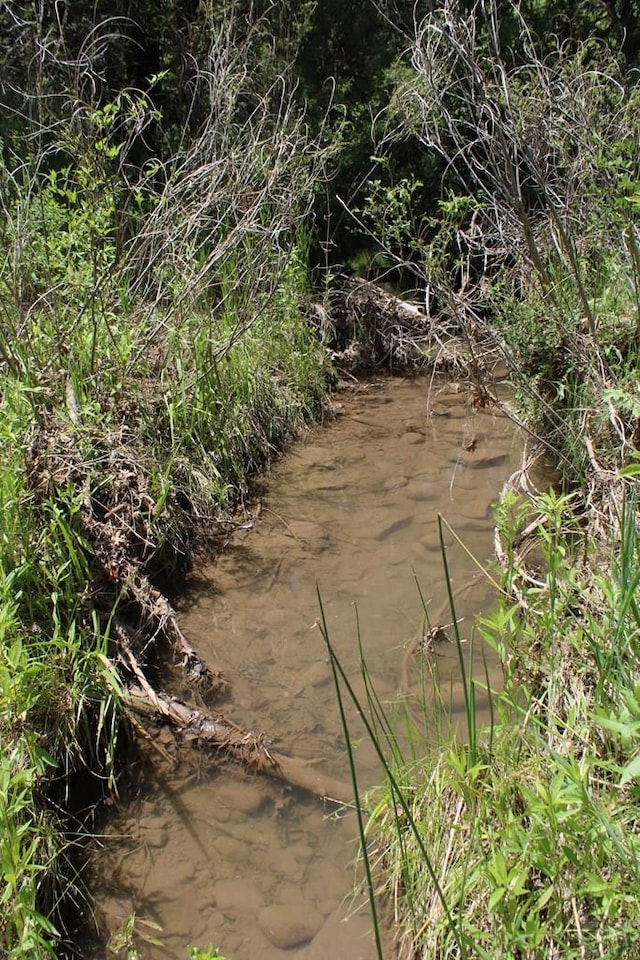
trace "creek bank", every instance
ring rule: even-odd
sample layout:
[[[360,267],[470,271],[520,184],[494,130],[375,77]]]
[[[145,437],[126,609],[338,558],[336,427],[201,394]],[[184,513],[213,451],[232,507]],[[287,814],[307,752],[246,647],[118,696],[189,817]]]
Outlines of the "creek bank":
[[[70,784],[79,787],[73,799],[75,822],[95,823],[94,794],[115,788],[126,727],[134,740],[143,728],[124,702],[123,684],[162,686],[167,668],[175,668],[175,690],[188,701],[196,691],[223,697],[228,684],[214,662],[206,663],[180,629],[170,599],[177,594],[194,552],[224,538],[247,518],[234,519],[230,508],[246,498],[248,481],[305,422],[322,414],[331,373],[325,347],[319,344],[299,311],[300,290],[290,283],[287,304],[274,327],[265,316],[241,333],[216,330],[223,340],[212,377],[201,383],[182,357],[175,371],[175,396],[167,391],[167,363],[174,370],[175,356],[158,348],[145,357],[139,379],[128,386],[98,378],[96,389],[69,377],[49,383],[45,376],[36,391],[8,381],[2,399],[9,462],[4,518],[9,549],[3,596],[16,643],[7,666],[13,693],[3,705],[3,730],[8,730],[4,764],[12,778],[25,766],[34,771],[33,792],[19,793],[11,808],[20,824],[26,816],[35,840],[17,841],[26,859],[16,874],[3,945],[18,943],[32,927],[43,932],[37,947],[47,957],[69,920],[51,868],[33,896],[19,894],[40,863],[55,864],[58,859],[38,824],[58,824],[62,850],[65,823],[43,807],[50,795],[57,809],[68,808]],[[194,315],[194,333],[212,326]],[[38,683],[28,691],[24,679],[38,676]],[[197,397],[185,391],[188,384],[199,384]],[[69,886],[71,911],[75,912],[73,888]]]
[[[118,607],[128,612],[113,619],[112,638],[117,648],[112,654],[127,684],[122,703],[126,710],[176,726],[189,741],[211,742],[251,768],[286,780],[321,797],[347,803],[353,798],[349,785],[321,775],[293,758],[275,755],[267,748],[264,734],[243,730],[217,716],[208,716],[160,689],[156,690],[148,675],[147,664],[162,674],[162,651],[158,649],[158,665],[153,666],[153,651],[161,637],[168,641],[187,687],[194,685],[209,697],[224,695],[229,686],[224,674],[204,661],[181,632],[173,607],[157,585],[183,574],[189,568],[194,532],[193,505],[179,487],[172,487],[162,507],[150,493],[148,475],[133,458],[124,456],[120,443],[104,453],[106,462],[118,462],[118,470],[105,479],[93,477],[78,454],[78,443],[67,433],[56,432],[52,423],[47,421],[31,447],[29,473],[33,488],[44,491],[52,480],[57,487],[72,483],[83,492],[80,511],[82,533],[92,545],[94,578],[89,591],[106,613]],[[328,354],[345,370],[353,371],[392,366],[396,371],[416,369],[426,364],[431,368],[463,370],[465,364],[451,341],[446,345],[432,318],[416,305],[400,300],[374,283],[357,278],[346,282],[340,292],[330,297],[331,312],[321,333],[329,333]],[[207,534],[207,543],[233,533],[238,523],[252,525],[245,513],[240,521],[218,516]],[[406,422],[403,429],[408,443],[424,443],[425,427]],[[295,539],[317,536],[313,525],[292,523],[288,530]],[[478,406],[497,402],[477,380],[471,388]],[[381,541],[412,521],[406,518],[387,525],[376,536]],[[162,552],[154,548],[156,517],[163,517]],[[430,494],[417,484],[413,499],[425,501]],[[96,484],[102,489],[99,500],[89,492]],[[239,492],[226,498],[231,505],[241,497]]]

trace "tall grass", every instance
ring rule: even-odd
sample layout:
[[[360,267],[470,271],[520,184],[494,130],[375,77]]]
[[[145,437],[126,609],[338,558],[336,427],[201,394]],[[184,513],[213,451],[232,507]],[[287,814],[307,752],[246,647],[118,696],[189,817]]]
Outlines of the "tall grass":
[[[188,127],[169,158],[150,157],[144,138],[151,126],[162,128],[162,116],[153,103],[155,77],[147,90],[106,91],[100,59],[112,43],[124,42],[117,20],[95,27],[76,61],[56,58],[57,45],[35,34],[29,38],[38,57],[40,86],[12,93],[12,103],[36,105],[12,125],[0,159],[0,439],[4,465],[0,480],[0,860],[5,885],[0,896],[0,954],[33,960],[54,955],[67,905],[81,899],[67,868],[69,803],[82,804],[90,784],[113,792],[117,779],[123,673],[115,627],[161,634],[164,614],[154,613],[150,584],[176,587],[195,541],[212,532],[214,520],[243,500],[251,473],[264,465],[300,425],[321,411],[328,373],[323,353],[305,320],[308,304],[306,219],[315,184],[322,177],[328,149],[310,138],[286,75],[261,86],[266,54],[260,26],[240,30],[232,4],[217,19],[191,80],[192,108],[204,118],[198,129]]]
[[[447,173],[438,218],[418,217],[411,189],[395,211],[405,221],[388,230],[373,189],[368,211],[394,263],[403,259],[394,239],[399,229],[414,232],[413,255],[406,267],[469,344],[479,403],[493,403],[481,379],[484,350],[495,350],[510,370],[516,401],[508,407],[556,470],[556,489],[523,500],[506,490],[497,511],[500,596],[494,611],[479,618],[481,640],[496,650],[503,667],[503,686],[491,692],[492,729],[477,730],[472,705],[477,683],[460,663],[466,691],[467,743],[443,735],[435,751],[425,742],[424,758],[400,760],[376,729],[386,784],[370,801],[370,822],[362,842],[378,852],[379,888],[394,906],[401,957],[563,958],[628,957],[638,956],[639,809],[638,636],[637,590],[640,566],[636,486],[640,407],[637,402],[639,117],[637,77],[624,75],[612,51],[596,44],[558,46],[533,35],[517,4],[510,13],[519,26],[517,49],[504,42],[499,5],[489,1],[470,10],[447,0],[417,24],[410,68],[401,70],[385,133],[389,138],[413,136],[443,158]],[[524,470],[522,487],[535,489]]]
[[[469,9],[453,0],[445,0],[417,24],[408,62],[401,70],[381,138],[384,143],[412,136],[442,159],[446,172],[437,217],[419,215],[419,191],[397,190],[392,227],[374,181],[368,211],[378,238],[396,264],[404,259],[396,238],[400,228],[413,252],[405,267],[439,312],[439,323],[451,323],[468,342],[475,360],[474,374],[480,382],[484,351],[495,349],[510,369],[522,419],[555,460],[567,483],[592,486],[605,529],[616,517],[602,493],[636,445],[638,409],[634,393],[639,315],[638,201],[639,165],[638,87],[636,74],[626,75],[613,50],[597,42],[558,45],[552,37],[534,36],[519,4],[511,5],[508,30],[517,25],[517,43],[506,37],[499,5],[492,0]]]
[[[425,870],[433,883],[441,908],[447,919],[462,957],[467,958],[467,944],[465,938],[460,935],[450,911],[450,907],[440,883],[431,856],[420,830],[412,817],[408,798],[406,772],[397,736],[394,731],[394,719],[387,716],[370,683],[365,659],[361,649],[361,667],[365,685],[368,709],[360,702],[332,644],[320,595],[319,597],[321,616],[320,628],[330,659],[340,718],[347,748],[347,758],[354,791],[355,805],[367,888],[372,918],[375,944],[378,957],[382,960],[383,952],[381,931],[382,921],[379,915],[379,891],[376,886],[372,862],[368,844],[368,826],[365,821],[358,778],[342,690],[357,708],[368,736],[375,749],[390,792],[389,801],[398,817],[405,819]],[[407,906],[412,913],[413,887],[409,884],[407,888]],[[401,847],[403,854],[406,849],[403,841]]]
[[[383,730],[398,720],[387,716],[381,726],[378,703],[365,724],[381,760],[383,785],[365,798],[368,821],[360,834],[370,875],[369,892],[380,923],[391,914],[400,957],[448,958],[631,957],[637,952],[637,891],[640,880],[640,842],[636,833],[640,812],[640,709],[637,689],[640,625],[636,594],[640,558],[635,528],[635,499],[630,495],[621,518],[622,540],[610,543],[609,564],[591,550],[580,565],[575,561],[578,522],[569,498],[543,495],[534,504],[539,521],[535,546],[543,560],[540,586],[521,583],[518,602],[505,589],[523,574],[515,565],[503,571],[504,595],[478,622],[483,641],[498,652],[503,669],[503,686],[491,691],[495,716],[491,729],[478,729],[471,713],[475,680],[467,674],[466,743],[441,729],[438,744],[423,741],[424,755],[404,758],[394,737],[392,751]],[[513,502],[499,506],[497,522],[503,536],[512,535]],[[354,694],[338,663],[324,630],[339,682],[350,696]]]

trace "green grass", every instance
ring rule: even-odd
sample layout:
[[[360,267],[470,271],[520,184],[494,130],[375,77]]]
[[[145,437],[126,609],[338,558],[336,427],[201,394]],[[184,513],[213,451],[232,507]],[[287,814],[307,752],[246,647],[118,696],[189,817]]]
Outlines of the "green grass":
[[[2,148],[0,221],[0,563],[0,953],[15,960],[53,958],[69,910],[83,908],[82,880],[76,876],[77,852],[89,834],[69,831],[68,811],[116,789],[123,720],[121,689],[124,677],[115,626],[161,634],[162,623],[149,600],[150,584],[177,589],[196,542],[203,543],[246,495],[251,475],[263,468],[304,423],[321,413],[331,370],[305,318],[310,300],[305,217],[321,148],[310,142],[283,85],[281,112],[254,111],[250,130],[238,122],[251,56],[235,45],[219,62],[229,95],[222,111],[163,164],[134,168],[124,157],[133,140],[105,151],[112,123],[132,123],[131,138],[141,136],[147,123],[161,120],[145,97],[128,91],[105,106],[84,102],[75,88],[57,90],[61,114],[41,90],[39,117]],[[228,159],[201,174],[218,150]],[[198,79],[205,86],[214,76],[208,72]]]
[[[303,290],[287,280],[285,308],[261,317],[230,344],[224,322],[217,327],[215,348],[224,347],[215,363],[205,370],[210,345],[193,338],[186,350],[184,337],[202,331],[203,316],[194,314],[179,343],[167,345],[164,372],[154,384],[143,375],[132,379],[128,406],[120,411],[108,378],[115,370],[107,364],[94,383],[79,378],[77,416],[71,421],[61,384],[66,374],[47,370],[47,384],[33,389],[7,371],[1,381],[0,433],[4,462],[0,485],[0,738],[2,742],[0,780],[0,859],[4,884],[0,905],[0,951],[13,958],[51,956],[60,925],[55,878],[65,870],[63,826],[45,804],[48,796],[65,809],[75,772],[83,770],[113,790],[117,771],[121,676],[114,665],[110,618],[125,602],[129,603],[127,571],[137,570],[160,576],[188,562],[190,543],[203,534],[197,527],[230,509],[245,495],[249,476],[264,465],[302,424],[320,411],[327,378],[324,357],[302,319]],[[111,540],[96,535],[110,529],[104,518],[124,502],[127,526],[113,527]]]
[[[476,727],[474,697],[479,681],[470,675],[458,635],[467,727],[464,743],[448,732],[440,717],[428,717],[428,703],[447,701],[443,690],[424,698],[423,712],[440,739],[435,746],[423,735],[423,756],[399,757],[393,717],[384,717],[372,696],[370,732],[379,749],[384,785],[368,799],[369,822],[362,836],[379,900],[393,904],[402,957],[526,960],[639,957],[640,821],[640,612],[637,597],[640,569],[637,490],[640,417],[638,366],[640,262],[638,255],[638,78],[624,75],[612,51],[594,44],[563,46],[532,36],[522,11],[514,10],[522,43],[521,60],[511,63],[494,5],[486,4],[468,19],[437,7],[418,26],[410,63],[395,91],[399,139],[413,137],[441,157],[448,171],[440,220],[428,220],[429,245],[415,229],[411,202],[397,208],[401,223],[387,224],[384,209],[370,204],[380,242],[392,259],[403,259],[396,232],[404,228],[413,238],[410,268],[442,307],[442,323],[453,320],[471,345],[477,362],[469,373],[481,394],[484,351],[496,350],[509,370],[515,398],[510,411],[522,423],[532,450],[553,470],[554,485],[523,500],[505,491],[497,515],[500,538],[500,599],[476,624],[477,635],[498,653],[504,675],[501,687],[491,692],[492,725],[485,731]],[[526,469],[517,479],[527,491],[535,490],[535,479]]]
[[[640,547],[635,529],[636,501],[629,493],[616,535],[604,550],[584,549],[574,498],[542,494],[525,511],[535,510],[539,519],[534,545],[541,565],[536,585],[527,581],[515,556],[500,576],[504,592],[494,611],[486,612],[477,623],[484,642],[497,651],[503,668],[503,686],[492,691],[494,722],[489,730],[476,729],[473,698],[479,680],[466,675],[467,742],[462,742],[427,713],[435,698],[425,696],[426,721],[440,733],[436,746],[423,739],[423,755],[403,758],[396,738],[388,737],[398,717],[381,717],[378,701],[370,700],[368,730],[382,759],[383,785],[366,798],[367,823],[360,832],[368,870],[370,896],[380,923],[392,903],[402,957],[532,960],[543,956],[568,958],[627,957],[636,956],[640,870],[640,696],[637,677],[640,664],[640,607],[636,598],[640,572]],[[505,495],[497,520],[504,543],[515,535],[512,518],[524,515],[512,495]],[[346,684],[338,663],[337,679]]]

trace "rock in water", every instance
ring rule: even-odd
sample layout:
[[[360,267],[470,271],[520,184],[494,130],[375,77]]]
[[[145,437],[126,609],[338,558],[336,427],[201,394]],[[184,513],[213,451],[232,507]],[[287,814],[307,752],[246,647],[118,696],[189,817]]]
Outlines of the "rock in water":
[[[323,924],[324,918],[314,906],[307,902],[301,902],[284,905],[271,905],[260,911],[258,918],[259,925],[264,933],[273,945],[281,949],[289,949],[306,943],[314,937]]]

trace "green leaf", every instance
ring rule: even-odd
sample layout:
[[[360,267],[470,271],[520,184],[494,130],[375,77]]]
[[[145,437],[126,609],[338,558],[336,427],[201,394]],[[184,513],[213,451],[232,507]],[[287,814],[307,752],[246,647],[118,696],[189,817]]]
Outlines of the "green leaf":
[[[607,880],[595,875],[590,875],[587,884],[582,888],[582,892],[588,894],[599,896],[603,894],[609,890],[610,886]]]
[[[618,734],[624,739],[628,739],[640,730],[640,721],[634,720],[622,721],[607,717],[598,716],[595,718],[598,725]]]
[[[536,910],[541,911],[550,900],[554,893],[555,888],[553,884],[550,884],[542,893],[538,899],[536,905]]]
[[[636,778],[640,778],[640,753],[638,753],[626,766],[623,770],[619,785],[623,785]]]
[[[504,887],[500,887],[493,891],[489,899],[488,905],[488,909],[490,910],[494,909],[499,902],[503,899],[506,893],[506,889]]]

